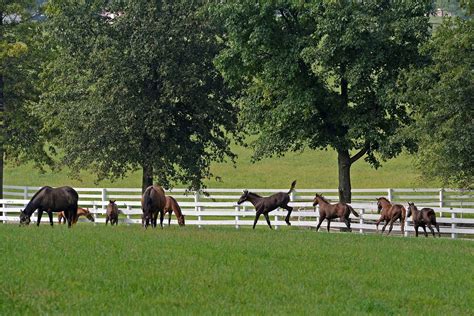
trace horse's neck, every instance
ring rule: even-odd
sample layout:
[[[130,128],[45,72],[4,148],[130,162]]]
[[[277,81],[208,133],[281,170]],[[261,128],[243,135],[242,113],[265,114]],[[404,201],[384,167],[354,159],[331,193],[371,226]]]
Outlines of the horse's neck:
[[[31,216],[36,210],[39,206],[40,202],[35,199],[34,200],[32,199],[27,205],[23,211],[26,215]]]
[[[249,193],[248,197],[247,198],[248,201],[251,202],[255,207],[256,205],[263,197],[260,196],[254,193]]]
[[[172,207],[174,213],[176,217],[180,217],[183,216],[183,215],[179,206],[178,205],[174,205],[174,207]]]

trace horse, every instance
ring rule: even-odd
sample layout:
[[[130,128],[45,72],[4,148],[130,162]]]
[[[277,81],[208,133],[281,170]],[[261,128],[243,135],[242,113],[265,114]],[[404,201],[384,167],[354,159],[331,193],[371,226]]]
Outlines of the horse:
[[[164,214],[168,213],[169,215],[169,225],[170,227],[171,218],[171,214],[173,211],[178,221],[179,226],[185,226],[185,216],[182,214],[181,209],[176,199],[171,196],[165,196],[166,200],[166,204],[164,208]]]
[[[414,203],[408,202],[408,210],[407,217],[412,216],[412,220],[415,228],[416,237],[418,237],[418,229],[420,226],[424,229],[425,237],[429,237],[428,236],[425,225],[427,225],[435,238],[435,234],[432,224],[436,227],[439,237],[441,237],[438,223],[436,221],[436,216],[435,211],[431,208],[423,208],[420,210],[418,210]]]
[[[263,214],[267,222],[268,226],[272,229],[268,213],[274,210],[279,207],[286,209],[288,213],[285,219],[286,225],[292,226],[289,220],[293,207],[287,205],[289,204],[290,198],[289,194],[293,191],[296,184],[296,180],[294,180],[291,185],[290,189],[287,193],[281,192],[272,195],[267,197],[262,197],[254,193],[244,190],[243,194],[238,201],[238,205],[242,204],[243,202],[247,201],[251,202],[254,206],[256,210],[256,214],[253,226],[253,229],[255,229],[256,224],[261,214]]]
[[[331,218],[332,219],[339,217],[341,222],[344,222],[350,231],[352,231],[350,226],[351,224],[349,217],[351,212],[357,217],[360,215],[348,204],[340,202],[336,204],[330,204],[328,200],[321,195],[316,194],[313,200],[313,206],[319,205],[319,209],[320,217],[319,222],[315,230],[318,231],[322,222],[327,218],[327,228],[329,233],[330,229]]]
[[[406,210],[404,206],[400,204],[391,204],[389,200],[384,197],[379,197],[381,198],[377,198],[378,213],[382,212],[381,213],[381,217],[377,220],[376,225],[378,232],[378,226],[381,221],[386,221],[382,229],[382,235],[388,223],[390,223],[389,231],[388,231],[387,235],[389,235],[393,227],[393,223],[400,218],[401,227],[401,231],[404,235],[404,225],[406,217]]]
[[[110,220],[111,225],[112,227],[115,223],[116,227],[118,224],[118,217],[119,213],[118,206],[115,204],[116,200],[109,200],[109,204],[107,205],[106,214],[106,220],[105,224],[107,225]]]
[[[77,212],[77,214],[74,220],[73,219],[73,224],[76,224],[80,216],[84,216],[91,221],[94,222],[95,220],[92,213],[91,214],[88,208],[86,208],[86,209],[78,207]],[[57,214],[59,224],[67,222],[66,221],[66,217],[64,211],[62,211]]]
[[[166,200],[165,193],[162,187],[157,185],[153,185],[148,187],[145,191],[142,196],[141,202],[143,214],[142,218],[142,222],[145,230],[151,222],[152,227],[156,228],[157,222],[158,212],[160,215],[160,225],[162,229],[163,226],[164,209],[166,205]]]
[[[20,226],[27,225],[31,222],[31,216],[37,209],[38,211],[37,226],[39,226],[43,212],[47,212],[50,220],[50,225],[53,226],[53,221],[52,212],[59,212],[63,211],[68,222],[68,227],[70,228],[76,216],[78,205],[78,193],[73,188],[66,186],[55,188],[48,186],[44,186],[34,194],[30,201],[25,208],[20,214]]]

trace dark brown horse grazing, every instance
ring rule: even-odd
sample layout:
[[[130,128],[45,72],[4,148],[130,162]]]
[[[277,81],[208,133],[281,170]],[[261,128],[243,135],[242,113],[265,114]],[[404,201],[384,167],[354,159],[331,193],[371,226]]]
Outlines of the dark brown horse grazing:
[[[49,186],[45,186],[40,189],[31,199],[25,208],[20,214],[20,225],[28,225],[31,221],[31,216],[35,210],[38,210],[37,226],[39,226],[43,212],[47,212],[50,220],[50,225],[53,226],[52,212],[57,212],[64,211],[68,222],[68,227],[70,228],[77,213],[78,195],[74,189],[68,186],[53,188]]]
[[[432,208],[423,208],[420,210],[418,210],[414,203],[408,202],[408,210],[407,217],[412,216],[412,220],[415,228],[416,237],[418,237],[418,229],[420,226],[424,229],[425,237],[429,237],[428,236],[425,225],[427,225],[435,238],[435,234],[432,224],[436,227],[439,237],[441,237],[440,233],[439,226],[436,221],[436,217],[435,212]]]
[[[382,235],[388,223],[390,223],[389,231],[387,235],[389,235],[393,227],[393,223],[400,218],[402,236],[404,233],[404,225],[406,217],[406,210],[403,205],[399,204],[391,204],[389,200],[384,197],[381,197],[377,199],[378,214],[381,212],[381,217],[377,220],[376,225],[378,232],[378,226],[381,221],[386,221],[382,229]]]
[[[115,223],[116,227],[118,224],[118,217],[119,213],[118,206],[115,204],[116,200],[109,200],[109,204],[107,205],[106,214],[106,220],[105,224],[107,225],[110,220],[111,225],[112,227]]]
[[[171,196],[166,196],[166,204],[164,210],[164,214],[168,213],[169,215],[169,225],[170,227],[171,218],[171,214],[173,211],[178,221],[179,226],[185,226],[185,216],[182,214],[181,209],[176,199]]]
[[[281,192],[272,195],[268,197],[262,197],[254,193],[245,190],[243,194],[237,203],[240,204],[246,201],[251,202],[254,206],[256,210],[256,215],[253,226],[253,229],[255,229],[256,224],[261,214],[265,216],[268,226],[272,229],[270,222],[268,213],[274,210],[279,207],[286,209],[288,213],[285,219],[286,225],[291,225],[289,220],[291,213],[293,209],[291,206],[287,206],[290,200],[289,194],[293,191],[296,184],[296,180],[294,180],[291,185],[290,189],[287,193]]]
[[[351,223],[349,218],[351,211],[355,216],[359,217],[359,216],[352,207],[348,204],[340,202],[336,204],[330,204],[322,195],[316,194],[313,200],[313,206],[319,205],[319,209],[320,217],[319,222],[315,230],[318,231],[322,222],[327,218],[327,227],[328,233],[330,230],[330,223],[332,219],[339,217],[341,222],[344,222],[350,231],[352,231],[350,227]]]
[[[163,227],[164,207],[165,209],[166,203],[165,192],[161,186],[153,185],[147,188],[143,194],[141,201],[143,214],[142,219],[143,224],[146,230],[151,221],[152,227],[156,228],[157,222],[158,212],[160,215],[160,226]]]
[[[74,220],[73,219],[73,224],[76,224],[80,216],[84,216],[85,217],[91,221],[94,222],[95,220],[92,213],[91,214],[88,208],[84,209],[79,207],[77,210],[77,214]],[[66,223],[66,216],[63,210],[57,214],[59,224],[64,223]]]

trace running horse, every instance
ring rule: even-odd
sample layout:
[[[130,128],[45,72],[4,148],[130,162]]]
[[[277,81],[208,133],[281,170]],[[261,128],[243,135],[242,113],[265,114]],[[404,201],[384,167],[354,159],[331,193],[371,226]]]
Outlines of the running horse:
[[[291,225],[289,220],[293,207],[287,205],[289,204],[290,198],[289,194],[293,191],[296,184],[296,180],[294,180],[291,185],[290,189],[287,193],[283,192],[280,192],[267,197],[262,197],[258,195],[247,190],[244,191],[243,194],[237,202],[239,205],[246,201],[251,202],[254,206],[256,210],[256,214],[253,226],[253,229],[255,229],[256,224],[261,214],[263,214],[267,222],[268,226],[272,229],[268,213],[274,210],[279,207],[286,209],[288,213],[285,219],[286,225]]]
[[[319,205],[319,211],[320,215],[319,222],[315,230],[318,231],[322,222],[327,218],[327,228],[329,233],[330,229],[331,218],[332,219],[339,217],[341,222],[344,222],[350,231],[352,231],[350,225],[351,225],[349,217],[352,212],[357,218],[360,215],[348,204],[340,202],[336,204],[330,204],[328,200],[321,195],[316,194],[313,200],[313,206]]]
[[[386,221],[382,229],[382,235],[389,222],[390,224],[389,230],[387,234],[388,236],[393,229],[393,224],[396,220],[400,219],[402,236],[404,233],[404,225],[406,217],[406,210],[404,206],[400,204],[392,204],[389,200],[384,197],[379,197],[377,200],[378,213],[381,213],[381,217],[377,220],[376,225],[378,232],[378,227],[381,221]]]
[[[170,226],[171,218],[171,214],[173,211],[178,221],[179,226],[185,226],[185,216],[182,214],[181,209],[178,203],[174,197],[170,196],[166,196],[166,204],[164,208],[164,214],[169,213],[168,224]]]
[[[83,216],[90,220],[90,221],[95,222],[95,220],[92,213],[90,212],[88,208],[84,209],[79,207],[77,210],[77,214],[73,222],[73,224],[76,224],[80,216]],[[66,216],[64,212],[65,211],[62,211],[58,213],[58,220],[59,224],[64,223],[66,223]]]
[[[63,211],[68,222],[68,227],[71,228],[73,222],[76,217],[78,205],[78,193],[73,188],[66,186],[55,188],[49,186],[45,186],[35,193],[35,194],[25,208],[20,214],[20,225],[28,225],[31,221],[31,216],[37,209],[38,211],[37,226],[39,226],[43,212],[47,212],[50,220],[50,225],[53,226],[53,219],[52,212],[59,212]]]
[[[151,222],[152,227],[156,228],[157,222],[158,212],[160,215],[160,225],[162,229],[163,226],[164,209],[166,205],[166,200],[165,193],[162,187],[157,185],[152,185],[147,188],[143,194],[141,199],[142,211],[143,211],[142,220],[145,230]]]
[[[426,224],[428,227],[435,238],[435,232],[431,225],[434,225],[438,232],[438,236],[441,237],[439,228],[439,224],[436,221],[436,216],[435,211],[431,208],[423,208],[420,210],[418,210],[414,203],[407,202],[409,206],[407,215],[408,217],[412,216],[412,220],[415,228],[416,237],[418,237],[418,230],[420,226],[424,229],[425,237],[429,237],[426,230]]]

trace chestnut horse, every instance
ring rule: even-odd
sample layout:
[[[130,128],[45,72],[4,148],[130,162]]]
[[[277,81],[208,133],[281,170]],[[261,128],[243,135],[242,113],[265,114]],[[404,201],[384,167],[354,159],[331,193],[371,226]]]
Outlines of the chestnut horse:
[[[76,224],[80,216],[84,216],[91,221],[94,222],[95,220],[92,213],[91,214],[88,208],[86,208],[86,209],[78,207],[77,212],[77,214],[74,220],[73,219],[73,224]],[[57,214],[59,224],[64,223],[66,223],[66,217],[64,211],[62,211]]]
[[[336,204],[330,204],[322,195],[316,194],[313,200],[313,206],[319,205],[319,209],[320,217],[319,222],[315,230],[318,231],[323,220],[327,218],[327,227],[328,233],[330,230],[330,223],[332,219],[339,217],[341,222],[344,222],[350,231],[352,231],[350,227],[351,223],[349,218],[351,211],[357,218],[360,215],[348,204],[340,202]]]
[[[439,237],[441,237],[440,233],[439,226],[436,221],[436,217],[435,212],[432,208],[423,208],[420,210],[418,210],[414,203],[408,202],[408,211],[407,215],[408,217],[412,216],[412,220],[415,228],[416,237],[418,237],[418,229],[420,226],[424,229],[425,237],[429,237],[428,236],[425,225],[427,225],[435,238],[435,234],[432,224],[436,227]]]
[[[166,203],[165,193],[162,187],[157,185],[153,185],[148,187],[145,191],[142,196],[141,202],[143,214],[142,219],[143,225],[146,229],[151,222],[152,227],[156,228],[157,222],[158,212],[160,215],[160,225],[163,229],[163,224],[164,210]]]
[[[254,193],[245,190],[243,194],[237,202],[239,205],[245,201],[249,201],[253,204],[256,209],[256,215],[253,226],[253,229],[255,229],[256,224],[261,214],[265,216],[268,226],[272,229],[270,222],[268,213],[274,210],[278,207],[286,209],[288,213],[285,219],[286,225],[291,225],[289,220],[293,207],[288,206],[290,199],[289,194],[293,191],[296,184],[296,180],[294,180],[291,185],[290,189],[287,193],[281,192],[272,195],[268,197],[262,197]]]
[[[119,210],[117,205],[115,204],[116,200],[109,200],[109,204],[107,205],[106,212],[106,220],[105,224],[107,225],[110,220],[111,225],[112,227],[115,223],[116,227],[118,224],[118,220]]]
[[[43,212],[47,212],[50,221],[50,225],[53,226],[53,219],[52,212],[57,212],[64,211],[68,222],[68,227],[71,228],[72,223],[76,216],[78,205],[78,194],[74,189],[68,186],[53,188],[49,186],[45,186],[38,190],[35,194],[25,208],[20,214],[20,225],[28,225],[31,221],[31,215],[38,209],[37,225],[39,226]]]
[[[377,199],[378,214],[381,212],[381,217],[377,220],[376,225],[378,232],[378,226],[381,221],[386,221],[382,229],[382,235],[389,222],[390,224],[389,230],[387,235],[389,235],[393,227],[393,223],[400,218],[402,236],[404,233],[404,225],[406,217],[406,210],[403,205],[399,204],[391,204],[389,200],[384,197],[381,197]]]
[[[170,227],[171,218],[171,214],[173,211],[178,221],[179,226],[185,226],[185,216],[182,214],[181,209],[178,203],[174,197],[170,196],[166,196],[166,204],[164,208],[164,214],[168,213],[169,215],[169,225]]]

